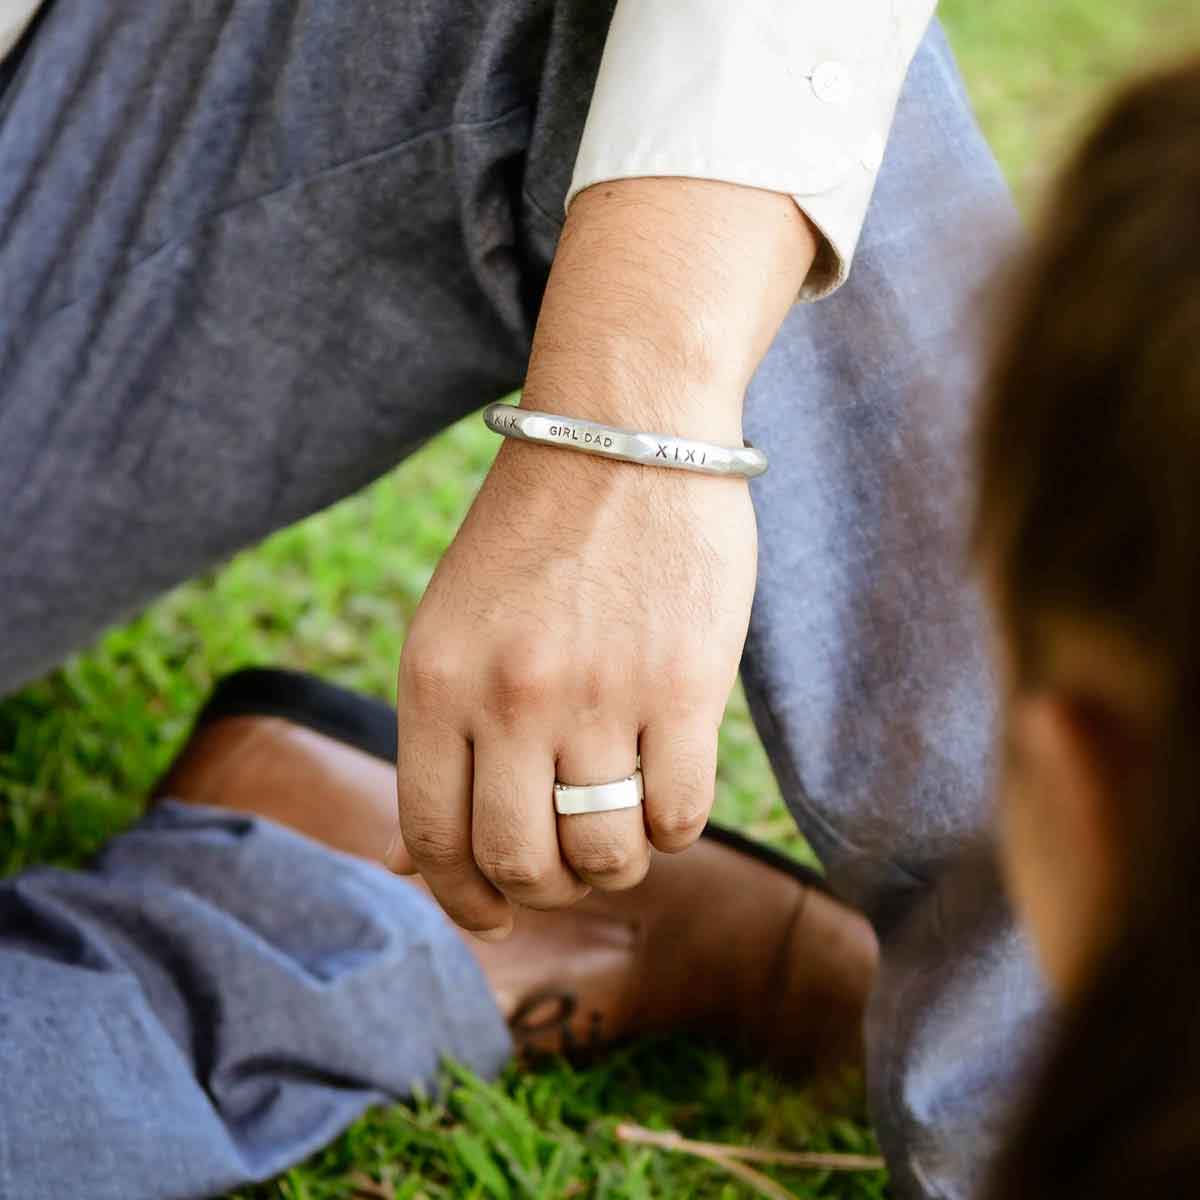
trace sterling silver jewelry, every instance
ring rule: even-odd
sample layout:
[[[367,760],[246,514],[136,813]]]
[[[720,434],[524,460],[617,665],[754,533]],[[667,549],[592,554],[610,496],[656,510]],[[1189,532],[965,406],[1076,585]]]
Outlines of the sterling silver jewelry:
[[[530,410],[501,402],[486,407],[483,416],[488,427],[502,436],[551,445],[629,462],[714,475],[750,478],[760,475],[768,468],[764,452],[750,446],[734,448],[657,433],[626,430],[589,421]]]
[[[638,807],[643,801],[644,789],[642,772],[639,768],[629,776],[613,782],[595,785],[575,786],[556,782],[554,786],[554,802],[556,811],[561,815],[576,815],[588,813],[600,813]]]

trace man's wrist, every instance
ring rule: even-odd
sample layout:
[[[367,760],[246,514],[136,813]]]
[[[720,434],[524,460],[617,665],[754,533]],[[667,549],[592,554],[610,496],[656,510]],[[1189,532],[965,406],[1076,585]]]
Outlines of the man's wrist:
[[[553,375],[524,390],[520,407],[598,423],[629,431],[666,434],[732,446],[741,444],[743,393],[732,389],[723,391],[700,384],[681,385],[674,379],[669,387],[626,362],[610,368],[599,368],[594,378],[553,385]]]
[[[678,179],[640,179],[600,185],[583,193],[572,206],[547,288],[524,393],[524,406],[624,427],[733,444],[741,440],[741,412],[745,389],[808,269],[817,243],[791,198],[729,185]]]

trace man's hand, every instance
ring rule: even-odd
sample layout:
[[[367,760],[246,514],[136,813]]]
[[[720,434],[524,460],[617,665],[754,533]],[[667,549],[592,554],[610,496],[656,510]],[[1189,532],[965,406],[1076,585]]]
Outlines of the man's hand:
[[[718,726],[743,647],[754,585],[756,544],[754,518],[746,483],[595,459],[553,447],[507,442],[415,616],[400,667],[399,819],[408,854],[450,916],[482,936],[502,937],[511,926],[513,903],[542,908],[571,904],[589,889],[633,887],[649,867],[649,847],[679,851],[699,836],[712,802]],[[633,180],[589,188],[571,208],[545,297],[523,399],[527,406],[627,427],[733,444],[740,442],[743,391],[812,263],[815,238],[790,198],[724,184],[679,180]],[[631,774],[640,752],[645,782],[645,808],[559,818],[553,808],[552,783],[599,784]]]

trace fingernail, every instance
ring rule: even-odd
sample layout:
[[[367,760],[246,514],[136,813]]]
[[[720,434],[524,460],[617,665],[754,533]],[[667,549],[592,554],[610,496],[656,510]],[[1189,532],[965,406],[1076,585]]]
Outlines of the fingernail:
[[[395,871],[395,857],[402,843],[402,838],[398,828],[393,834],[389,842],[384,858],[384,864],[391,870]]]
[[[484,942],[491,943],[495,943],[503,941],[508,938],[512,931],[512,925],[507,925],[488,930],[470,931],[474,937]]]

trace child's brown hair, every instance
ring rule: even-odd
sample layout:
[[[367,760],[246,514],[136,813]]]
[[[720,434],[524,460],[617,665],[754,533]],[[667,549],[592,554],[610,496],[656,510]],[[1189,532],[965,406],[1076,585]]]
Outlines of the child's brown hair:
[[[1009,315],[1000,328],[978,440],[981,483],[975,530],[975,552],[985,568],[1010,650],[1016,688],[1036,688],[1047,665],[1050,632],[1065,623],[1112,633],[1158,671],[1164,701],[1148,718],[1149,786],[1116,814],[1128,862],[1128,904],[1120,915],[1120,937],[1088,992],[1065,1018],[1058,1045],[993,1182],[996,1200],[1200,1194],[1200,59],[1192,59],[1137,82],[1116,98],[1062,175],[1019,277]]]

